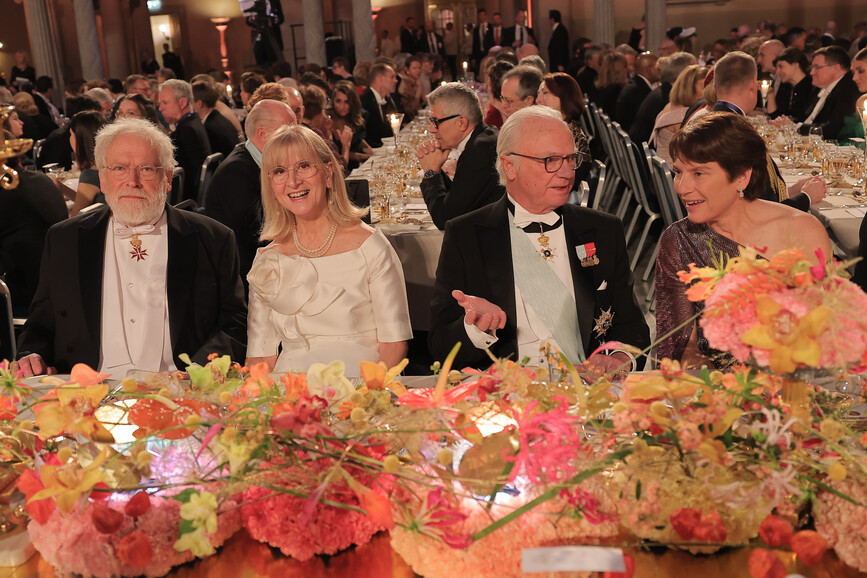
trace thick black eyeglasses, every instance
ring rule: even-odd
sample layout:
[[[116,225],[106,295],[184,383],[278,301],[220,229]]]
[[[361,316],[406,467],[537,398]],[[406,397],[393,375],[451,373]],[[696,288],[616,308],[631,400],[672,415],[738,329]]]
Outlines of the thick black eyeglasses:
[[[561,156],[536,157],[517,153],[508,153],[508,154],[537,161],[544,163],[546,171],[550,173],[557,173],[563,165],[565,161],[570,170],[575,170],[583,161],[585,154],[578,152],[570,155]]]
[[[440,123],[463,116],[460,114],[456,114],[446,117],[442,118],[430,117],[430,121],[434,128],[439,129]]]

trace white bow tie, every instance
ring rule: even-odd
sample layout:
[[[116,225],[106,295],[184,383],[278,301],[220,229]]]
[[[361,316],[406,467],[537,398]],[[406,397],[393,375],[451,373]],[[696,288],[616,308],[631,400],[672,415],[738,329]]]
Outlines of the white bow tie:
[[[532,224],[541,222],[548,225],[555,225],[560,218],[556,212],[552,211],[546,214],[536,215],[521,211],[514,217],[513,221],[516,226],[523,229],[525,227]]]
[[[141,225],[143,226],[131,227],[126,227],[116,228],[114,232],[116,237],[123,239],[131,237],[135,235],[144,235],[153,233],[158,231],[154,225]]]

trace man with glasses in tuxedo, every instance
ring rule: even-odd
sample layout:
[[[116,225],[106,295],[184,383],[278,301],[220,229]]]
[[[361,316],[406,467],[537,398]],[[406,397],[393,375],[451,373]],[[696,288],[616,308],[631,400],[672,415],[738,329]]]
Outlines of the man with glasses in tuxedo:
[[[558,112],[546,107],[536,106],[517,111],[506,121],[498,136],[496,169],[508,195],[494,203],[452,221],[446,226],[436,278],[429,346],[434,359],[442,360],[457,341],[462,343],[454,367],[485,367],[491,363],[485,348],[498,357],[525,358],[534,366],[547,364],[547,345],[560,350],[576,365],[587,358],[595,370],[617,373],[634,368],[634,357],[618,344],[592,356],[603,342],[616,341],[642,349],[650,345],[649,330],[635,297],[622,224],[617,217],[567,203],[581,155],[576,149],[573,134]]]
[[[68,373],[76,363],[83,363],[121,380],[131,368],[152,371],[184,369],[178,354],[185,353],[202,365],[212,353],[232,355],[234,359],[244,359],[246,338],[246,307],[240,275],[237,245],[230,229],[207,217],[166,205],[174,164],[172,143],[167,135],[145,119],[121,119],[103,128],[96,137],[95,157],[107,206],[59,223],[48,231],[42,259],[39,284],[19,344],[20,366],[28,376],[52,372]]]
[[[417,155],[425,172],[420,188],[434,223],[439,229],[443,230],[449,220],[496,201],[503,196],[504,190],[498,183],[495,167],[498,129],[484,124],[480,101],[474,91],[460,83],[453,82],[440,86],[428,95],[431,110],[430,131],[434,138],[420,145],[417,150]]]

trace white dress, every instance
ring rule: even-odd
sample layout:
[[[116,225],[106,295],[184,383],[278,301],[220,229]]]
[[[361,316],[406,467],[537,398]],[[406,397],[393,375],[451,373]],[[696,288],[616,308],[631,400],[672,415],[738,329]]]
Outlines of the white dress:
[[[412,334],[402,266],[393,248],[381,232],[377,230],[356,249],[341,253],[312,259],[300,256],[287,256],[272,246],[258,251],[247,277],[250,285],[248,320],[248,357],[266,357],[276,355],[281,341],[283,345],[274,372],[306,371],[312,363],[329,363],[336,360],[344,360],[347,376],[358,376],[360,361],[379,361],[378,344],[409,340]]]

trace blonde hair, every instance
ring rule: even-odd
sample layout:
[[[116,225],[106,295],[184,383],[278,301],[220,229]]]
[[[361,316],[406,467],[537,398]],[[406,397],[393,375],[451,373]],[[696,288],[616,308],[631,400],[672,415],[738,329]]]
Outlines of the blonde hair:
[[[13,103],[15,110],[21,114],[24,114],[30,116],[35,116],[39,114],[39,110],[32,96],[28,93],[24,91],[20,91],[13,96]]]
[[[283,242],[291,235],[295,228],[295,217],[290,211],[278,203],[275,197],[269,176],[271,170],[285,161],[288,156],[293,153],[311,157],[320,164],[331,167],[332,177],[326,192],[329,210],[329,219],[339,226],[356,224],[369,210],[354,206],[349,199],[346,186],[339,163],[325,141],[312,130],[302,125],[292,125],[277,129],[266,142],[263,152],[261,176],[262,200],[264,219],[260,240]]]
[[[695,64],[687,67],[682,71],[673,85],[670,94],[670,102],[672,105],[688,107],[692,106],[698,99],[695,94],[695,85],[700,80],[704,80],[708,73],[708,68]]]

